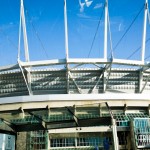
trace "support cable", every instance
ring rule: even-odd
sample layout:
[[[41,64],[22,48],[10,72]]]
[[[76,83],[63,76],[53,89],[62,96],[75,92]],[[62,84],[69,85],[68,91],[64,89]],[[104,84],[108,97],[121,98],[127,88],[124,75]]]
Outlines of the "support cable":
[[[150,17],[149,6],[148,8],[148,19],[150,25]]]
[[[131,28],[132,26],[135,22],[138,17],[144,8],[145,4],[144,4],[138,13],[133,20],[129,26],[126,30],[125,32],[117,43],[114,48],[114,52],[118,46],[121,42],[125,36]]]
[[[129,56],[126,58],[129,59],[130,58],[141,49],[141,46],[139,47]],[[146,41],[146,45],[150,40],[150,39],[149,37]],[[149,56],[150,58],[150,55]],[[145,57],[145,59],[146,59],[146,58]]]
[[[104,12],[104,8],[103,6],[103,10],[102,10],[100,18],[98,23],[94,37],[92,42],[88,55],[88,59],[90,55],[95,41],[98,31],[100,25]]]
[[[141,50],[141,46],[139,46],[131,55],[127,57],[127,61],[129,59],[140,50]],[[150,38],[149,37],[146,41],[146,45],[150,40]],[[150,58],[150,55],[148,56],[143,60],[147,60],[146,59]],[[121,65],[118,65],[119,68]],[[134,66],[130,67],[133,68],[133,67]]]
[[[149,57],[150,59],[150,55],[146,57],[145,59],[146,61]]]
[[[37,38],[39,41],[43,50],[44,51],[47,58],[49,58],[49,56],[47,52],[41,39],[36,29],[34,24],[33,23],[28,11],[27,10],[25,7],[26,13],[30,21],[31,27],[32,25],[33,31],[34,31],[36,36],[37,36]]]
[[[0,32],[4,35],[9,43],[16,49],[18,49],[17,45],[13,42],[3,30],[4,29],[0,28]]]

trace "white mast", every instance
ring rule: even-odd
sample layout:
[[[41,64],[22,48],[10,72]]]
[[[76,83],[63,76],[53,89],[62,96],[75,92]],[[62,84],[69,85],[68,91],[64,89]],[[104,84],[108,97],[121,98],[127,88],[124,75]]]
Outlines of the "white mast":
[[[65,32],[65,43],[66,55],[66,59],[67,61],[69,56],[68,55],[68,32],[67,19],[67,10],[66,6],[67,8],[66,4],[66,0],[64,0],[64,18]]]
[[[24,11],[24,7],[23,0],[21,0],[21,18],[23,30],[24,46],[25,52],[25,59],[28,63],[29,62],[29,58],[28,45],[27,34],[26,29],[26,25]]]
[[[107,59],[107,39],[108,25],[108,0],[105,0],[105,19],[104,32],[104,59]]]
[[[18,46],[18,61],[20,61],[20,48],[21,34],[21,28],[22,24],[21,17],[21,5],[20,8],[20,18],[19,29],[19,33]]]
[[[68,52],[68,33],[67,18],[67,11],[66,0],[64,0],[64,18],[65,32],[65,43],[66,57],[66,76],[67,80],[66,81],[67,89],[67,93],[69,93],[69,70],[68,57],[69,59]]]
[[[146,37],[146,32],[147,22],[148,8],[148,0],[145,0],[145,4],[144,15],[144,19],[143,28],[143,32],[142,45],[141,59],[142,62],[144,62],[145,54],[145,47],[146,43],[145,45]]]
[[[27,79],[24,72],[24,68],[21,66],[20,61],[20,48],[21,32],[21,26],[23,29],[23,33],[24,45],[25,57],[25,61],[28,62],[29,62],[29,58],[28,43],[27,36],[26,27],[25,16],[24,11],[24,7],[23,0],[21,0],[20,13],[20,20],[19,31],[19,35],[18,50],[18,63],[22,73],[24,79],[28,90],[30,96],[32,93],[31,82],[30,67],[28,68],[27,77]]]

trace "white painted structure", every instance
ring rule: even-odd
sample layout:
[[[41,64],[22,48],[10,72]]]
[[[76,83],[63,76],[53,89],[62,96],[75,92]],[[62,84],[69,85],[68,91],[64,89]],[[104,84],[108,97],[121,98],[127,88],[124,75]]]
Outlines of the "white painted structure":
[[[68,34],[67,23],[67,2],[64,0],[64,12],[65,36],[66,58],[62,59],[37,61],[30,61],[29,57],[27,36],[23,0],[21,0],[20,23],[18,49],[18,63],[14,65],[0,67],[0,118],[2,122],[10,127],[9,131],[13,130],[17,132],[23,131],[23,127],[27,126],[30,124],[37,125],[35,128],[33,125],[32,129],[38,129],[48,130],[49,135],[47,149],[58,149],[59,146],[65,149],[67,146],[73,148],[88,148],[91,146],[85,144],[91,142],[90,136],[96,136],[95,140],[99,140],[97,144],[101,142],[101,148],[102,146],[102,142],[100,138],[97,138],[97,133],[104,137],[103,133],[108,132],[110,137],[112,133],[113,138],[112,147],[117,150],[121,147],[119,142],[123,132],[128,141],[131,137],[130,132],[129,122],[136,116],[148,117],[150,114],[150,66],[150,62],[144,62],[145,52],[146,29],[147,19],[147,15],[149,15],[148,4],[147,0],[145,2],[142,46],[141,53],[141,60],[129,60],[115,59],[112,54],[110,59],[107,55],[107,38],[109,23],[108,0],[105,3],[105,17],[104,40],[104,58],[90,58],[85,59],[69,58]],[[85,119],[89,120],[90,116],[99,116],[95,122],[107,115],[111,115],[111,124],[106,126],[102,126],[98,123],[94,127],[87,124]],[[26,62],[20,61],[20,49],[21,27],[23,30],[24,45]],[[60,128],[61,125],[63,126],[69,120],[61,119],[65,116],[70,117],[74,122],[70,124],[72,128]],[[112,114],[104,109],[103,113],[101,113],[101,103],[107,103],[112,110]],[[5,149],[3,145],[9,141],[3,139],[7,137],[4,133],[0,136],[2,144],[2,150]],[[67,141],[70,134],[74,135],[72,141],[66,142],[63,146],[61,145],[63,140]],[[116,117],[118,113],[122,118],[127,116],[128,120],[120,120]],[[114,65],[123,65],[120,69],[111,67]],[[125,142],[121,145],[128,146],[130,149],[130,145]],[[54,129],[55,125],[53,121],[60,129]],[[12,135],[12,143],[14,144],[15,139]],[[131,65],[135,67],[135,69],[130,69]],[[88,126],[83,125],[84,120]],[[29,132],[30,126],[26,127]],[[31,141],[30,147],[34,146]],[[122,126],[122,122],[127,124]],[[71,146],[67,143],[72,142]],[[87,68],[82,66],[86,64]],[[57,125],[57,121],[62,123],[58,124]],[[9,113],[9,117],[5,114]],[[14,116],[13,112],[17,113]],[[80,120],[82,125],[81,127],[80,125]],[[58,146],[54,144],[59,143]],[[135,143],[134,148],[135,150],[136,145]],[[47,118],[44,116],[48,115]]]

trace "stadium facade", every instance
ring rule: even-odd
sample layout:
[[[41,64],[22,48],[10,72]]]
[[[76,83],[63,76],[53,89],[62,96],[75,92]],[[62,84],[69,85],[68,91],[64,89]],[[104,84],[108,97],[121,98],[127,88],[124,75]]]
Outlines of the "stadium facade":
[[[35,61],[29,61],[28,46],[23,0],[21,0],[20,23],[20,33],[22,26],[24,36],[25,62],[21,61],[18,54],[18,63],[14,65],[0,67],[0,129],[1,133],[0,137],[1,149],[33,150],[43,150],[48,149],[55,150],[92,149],[90,150],[107,149],[111,149],[115,150],[124,149],[141,149],[146,148],[150,149],[150,76],[149,63],[144,61],[145,55],[146,30],[147,18],[149,16],[148,5],[148,1],[146,0],[144,7],[144,23],[142,44],[141,51],[141,60],[131,60],[115,59],[112,54],[109,60],[107,56],[107,35],[109,23],[108,10],[108,1],[105,2],[105,17],[104,40],[104,58],[92,58],[83,59],[69,58],[68,52],[68,40],[66,4],[66,0],[64,2],[65,41],[66,49],[66,59]],[[113,67],[113,66],[122,65],[118,68]]]

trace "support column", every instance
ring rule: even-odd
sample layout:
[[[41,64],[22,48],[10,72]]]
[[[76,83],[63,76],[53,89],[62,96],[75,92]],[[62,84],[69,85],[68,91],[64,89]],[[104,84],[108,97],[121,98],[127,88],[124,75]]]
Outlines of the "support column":
[[[112,130],[113,138],[113,142],[114,150],[119,150],[119,146],[118,142],[117,131],[116,123],[115,119],[112,119]]]
[[[20,115],[23,120],[25,117],[25,113],[23,108],[22,107],[20,108],[21,112]]]
[[[66,80],[67,94],[69,94],[69,67],[68,60],[69,56],[68,51],[68,33],[67,18],[67,11],[66,0],[64,0],[64,18],[65,32],[65,43],[66,57]]]
[[[21,0],[21,16],[23,31],[24,44],[25,54],[25,58],[27,62],[29,62],[29,58],[28,45],[27,35],[26,28],[26,24],[24,12],[24,7],[23,0]]]
[[[149,103],[147,111],[149,116],[150,116],[150,105]]]
[[[48,116],[49,118],[51,114],[51,110],[49,106],[47,106],[48,112]]]
[[[103,93],[107,92],[106,91],[106,88],[107,84],[106,86],[107,81],[106,77],[107,79],[107,71],[105,70],[103,74]]]
[[[137,148],[135,138],[134,125],[133,121],[130,121],[130,132],[131,138],[130,136],[131,146],[133,150],[137,150]]]
[[[147,23],[148,9],[148,0],[145,0],[145,4],[144,17],[143,29],[143,33],[142,44],[142,49],[141,56],[141,60],[144,64],[145,54],[145,47],[146,43],[145,45],[146,39],[146,31]]]
[[[17,133],[16,144],[16,150],[27,150],[25,149],[30,148],[29,143],[31,142],[27,142],[30,140],[26,140],[29,138],[27,135],[28,132],[19,132]]]
[[[107,34],[108,30],[108,0],[105,0],[105,20],[104,33],[104,59],[107,59],[107,36],[108,32]]]
[[[143,82],[143,71],[139,71],[139,90],[138,88],[140,94],[142,92]]]
[[[130,131],[127,136],[127,150],[130,150],[131,148],[131,138]]]
[[[24,10],[24,7],[23,0],[21,0],[20,16],[20,20],[19,35],[18,50],[18,64],[20,61],[20,47],[21,31],[21,27],[22,25],[23,32],[24,48],[25,54],[25,58],[26,62],[27,62],[31,61],[29,59],[28,42],[27,38],[26,25]],[[29,95],[30,95],[34,94],[32,92],[31,81],[31,77],[30,68],[27,68],[27,74],[25,78],[27,78],[28,89],[29,91]],[[23,71],[24,73],[24,69],[23,67]]]
[[[102,113],[101,104],[99,104],[99,116],[102,117]]]

